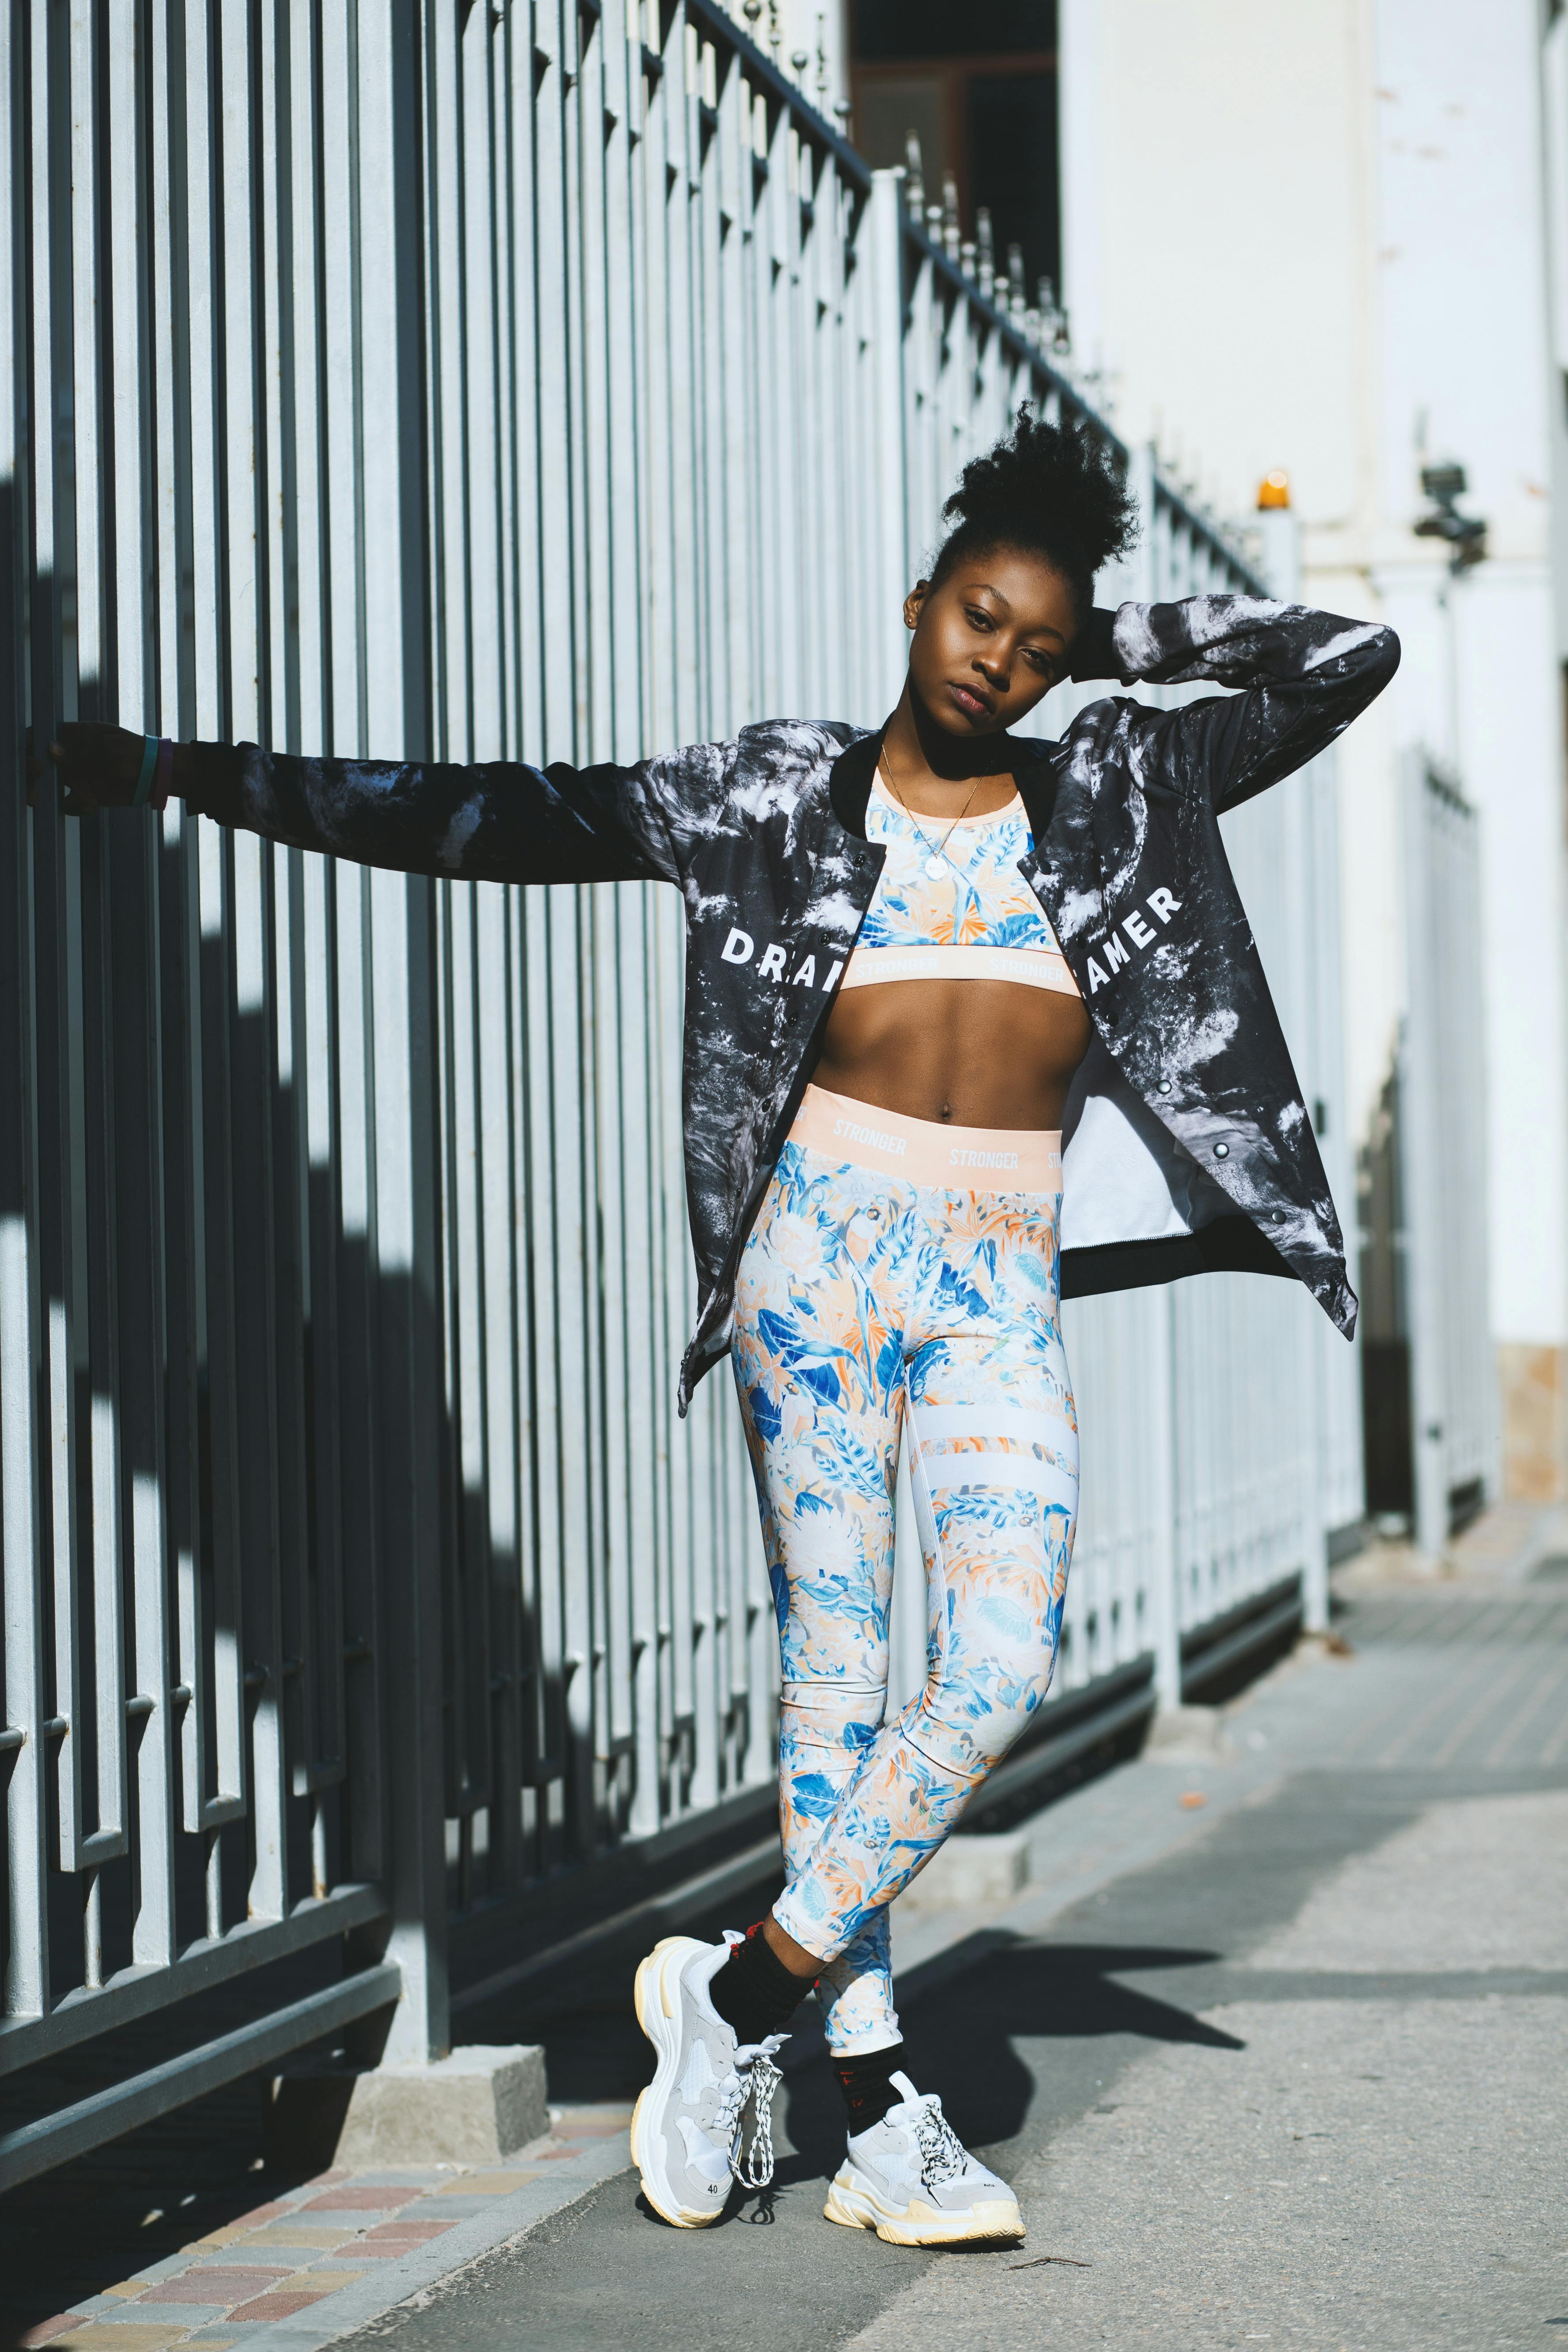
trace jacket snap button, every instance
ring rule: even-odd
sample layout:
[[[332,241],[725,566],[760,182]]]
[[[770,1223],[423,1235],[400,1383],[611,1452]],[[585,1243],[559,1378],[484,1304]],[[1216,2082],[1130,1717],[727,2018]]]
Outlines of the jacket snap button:
[[[1227,1144],[1222,1141],[1215,1144],[1215,1157],[1223,1159],[1227,1156],[1229,1148]]]
[[[1158,1090],[1162,1095],[1169,1095],[1172,1090],[1172,1085],[1169,1080],[1159,1082]]]

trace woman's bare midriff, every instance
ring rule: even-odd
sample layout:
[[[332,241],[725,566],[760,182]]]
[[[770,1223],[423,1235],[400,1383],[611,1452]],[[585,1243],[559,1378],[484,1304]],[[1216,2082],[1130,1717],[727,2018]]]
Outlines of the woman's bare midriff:
[[[840,994],[831,1016],[813,1082],[832,1092],[910,1118],[963,1127],[1048,1132],[1061,1128],[1070,1081],[1087,1052],[1092,1032],[1087,1013],[1078,997],[1004,981],[916,979],[861,987]]]

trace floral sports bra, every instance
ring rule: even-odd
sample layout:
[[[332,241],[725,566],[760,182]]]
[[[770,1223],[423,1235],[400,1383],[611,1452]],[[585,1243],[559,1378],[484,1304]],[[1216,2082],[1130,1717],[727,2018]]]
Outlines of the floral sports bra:
[[[888,845],[883,869],[841,984],[846,989],[913,978],[999,979],[1075,995],[1079,993],[1045,912],[1017,867],[1032,842],[1026,814],[1018,796],[998,811],[958,821],[939,855],[947,821],[927,820],[924,832],[888,792],[879,772],[867,808],[866,837]]]

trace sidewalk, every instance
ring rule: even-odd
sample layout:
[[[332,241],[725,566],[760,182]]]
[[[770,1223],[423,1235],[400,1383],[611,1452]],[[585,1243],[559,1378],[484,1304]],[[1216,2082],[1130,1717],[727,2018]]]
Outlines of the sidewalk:
[[[1568,1592],[1464,1569],[1429,1591],[1369,1576],[1341,1622],[1353,1655],[1308,1647],[1225,1715],[1227,1752],[1141,1761],[1086,1787],[1041,1816],[1035,1838],[1038,1885],[938,1958],[904,2016],[916,2081],[939,2089],[963,2134],[1018,2183],[1030,2233],[1023,2250],[926,2258],[824,2223],[823,2184],[843,2144],[825,2068],[790,2072],[775,2191],[734,2204],[724,2225],[689,2237],[664,2231],[639,2210],[633,2176],[616,2178],[535,2237],[473,2266],[416,2314],[390,2316],[374,2334],[395,2352],[525,2347],[528,2352],[940,2352],[1139,2344],[1181,2352],[1258,2341],[1315,2352],[1457,2351],[1542,2341],[1545,2322],[1568,2315],[1560,2128],[1568,2074]]]
[[[642,2211],[619,2132],[645,2069],[635,2034],[596,2001],[551,2021],[552,2095],[579,2103],[512,2179],[401,2176],[310,2184],[99,2295],[53,2305],[65,2352],[157,2352],[180,2342],[306,2351],[333,2338],[416,2352],[498,2346],[556,2352],[668,2346],[792,2352],[1150,2343],[1170,2352],[1262,2340],[1285,2347],[1489,2347],[1531,2342],[1568,2312],[1559,2128],[1568,2078],[1568,1586],[1540,1556],[1482,1525],[1441,1579],[1388,1550],[1341,1575],[1349,1656],[1310,1644],[1189,1741],[1089,1783],[1037,1819],[1031,1885],[993,1919],[925,1918],[896,1935],[912,2074],[1019,2189],[1030,2231],[1023,2250],[927,2258],[823,2223],[822,2188],[843,2147],[836,2094],[809,2031],[796,2035],[781,2106],[776,2187],[705,2233],[674,2234]],[[221,2308],[187,2301],[221,2269],[280,2270]],[[260,2298],[311,2295],[293,2317]]]
[[[627,2163],[628,2105],[553,2110],[551,2133],[503,2167],[481,2171],[453,2167],[358,2172],[333,2169],[298,2184],[264,2184],[243,2126],[234,2135],[209,2104],[204,2125],[216,2141],[210,2166],[183,2164],[165,2142],[155,2170],[142,2168],[130,2142],[130,2159],[115,2165],[111,2148],[86,2174],[52,2189],[47,2178],[0,2206],[0,2346],[71,2352],[166,2352],[175,2347],[298,2352],[329,2342],[422,2292],[489,2250],[532,2228]],[[118,2277],[115,2247],[131,2251]],[[209,2224],[192,2235],[196,2212]]]

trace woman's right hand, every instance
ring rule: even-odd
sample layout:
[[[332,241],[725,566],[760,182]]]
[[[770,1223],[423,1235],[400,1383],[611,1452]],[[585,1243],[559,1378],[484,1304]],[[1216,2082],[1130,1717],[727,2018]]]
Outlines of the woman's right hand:
[[[68,722],[60,726],[58,740],[49,742],[47,756],[62,785],[64,814],[77,816],[103,808],[129,807],[140,776],[145,737],[114,726],[90,722]],[[29,748],[27,762],[28,802],[35,804],[38,782],[47,772]]]

